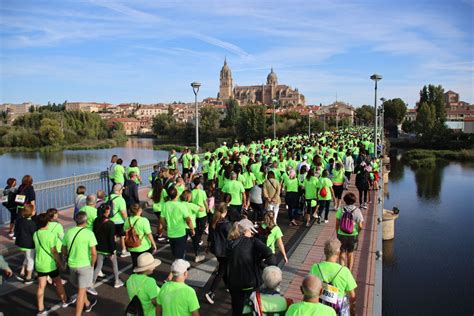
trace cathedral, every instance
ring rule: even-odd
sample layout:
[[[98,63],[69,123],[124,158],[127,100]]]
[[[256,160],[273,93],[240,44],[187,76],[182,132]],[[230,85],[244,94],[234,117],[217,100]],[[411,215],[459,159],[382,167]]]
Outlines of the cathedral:
[[[218,98],[223,101],[232,98],[236,99],[241,105],[250,104],[259,104],[272,105],[275,99],[280,106],[288,106],[305,105],[305,97],[297,89],[293,89],[287,85],[282,85],[278,84],[278,79],[273,67],[267,77],[267,83],[262,85],[242,86],[234,86],[231,71],[225,59],[225,61],[220,73],[220,86]]]

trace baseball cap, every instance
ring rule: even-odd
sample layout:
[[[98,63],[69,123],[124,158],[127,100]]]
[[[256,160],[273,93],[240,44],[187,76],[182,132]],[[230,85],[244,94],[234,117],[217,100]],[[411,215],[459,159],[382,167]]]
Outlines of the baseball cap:
[[[171,272],[174,276],[178,276],[184,274],[190,267],[190,263],[187,261],[183,259],[178,259],[174,261],[171,266]]]

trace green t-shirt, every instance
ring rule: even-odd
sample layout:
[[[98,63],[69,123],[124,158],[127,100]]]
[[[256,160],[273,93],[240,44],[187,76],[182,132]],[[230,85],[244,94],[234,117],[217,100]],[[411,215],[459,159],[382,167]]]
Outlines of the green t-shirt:
[[[200,212],[200,207],[197,205],[193,203],[185,202],[180,202],[184,204],[185,204],[189,213],[189,215],[193,224],[193,227],[196,227],[196,220],[197,216],[199,219],[198,215]]]
[[[130,216],[125,222],[124,227],[124,231],[128,230],[133,224],[134,229],[141,241],[140,246],[132,248],[128,248],[129,251],[136,252],[143,252],[149,250],[151,247],[151,243],[147,236],[147,235],[152,233],[149,220],[144,217]]]
[[[325,177],[321,177],[319,180],[319,185],[318,200],[332,200],[332,195],[331,188],[333,184],[331,180],[330,179]],[[323,187],[325,187],[327,193],[325,197],[322,197],[320,194],[320,189],[321,191]]]
[[[131,172],[133,172],[139,176],[140,176],[140,171],[139,167],[128,167],[127,174],[127,178],[129,178],[130,171]],[[138,176],[135,181],[136,184],[140,184],[140,179],[139,181]]]
[[[356,282],[351,272],[348,268],[337,263],[324,261],[319,263],[312,266],[310,270],[310,274],[314,275],[321,279],[322,281],[327,283],[331,281],[334,286],[338,288],[339,292],[339,297],[342,298],[347,292],[351,291],[357,287]]]
[[[192,198],[191,202],[203,208],[203,210],[198,212],[197,217],[198,218],[203,218],[207,216],[206,211],[206,204],[207,196],[206,192],[202,189],[198,188],[196,188],[191,191]]]
[[[292,304],[288,309],[285,315],[288,316],[336,316],[336,313],[334,309],[321,303],[314,303],[302,301],[297,303]]]
[[[285,176],[284,179],[284,185],[286,192],[298,192],[299,183],[297,178],[291,179],[287,176]]]
[[[202,163],[202,173],[204,174],[209,172],[209,161],[208,159],[204,159]]]
[[[151,201],[153,202],[153,207],[152,205],[153,212],[157,213],[161,211],[165,202],[165,200],[167,196],[167,192],[164,188],[161,192],[160,199],[160,201],[158,202]],[[153,195],[153,189],[149,191],[148,196],[151,199]]]
[[[123,184],[125,181],[125,176],[124,178],[125,172],[124,166],[116,164],[114,168],[114,179],[115,183],[119,183]]]
[[[242,205],[242,193],[246,191],[245,190],[241,182],[240,182],[236,180],[231,180],[226,183],[222,189],[223,192],[231,195],[231,198],[230,205]]]
[[[169,169],[174,170],[177,168],[177,164],[178,160],[176,156],[175,155],[171,155],[169,159],[170,164],[168,165]]]
[[[341,169],[337,170],[335,167],[332,172],[333,178],[332,180],[334,184],[339,184],[339,185],[344,183],[345,170],[342,166]]]
[[[267,240],[266,245],[271,249],[273,254],[275,254],[275,245],[278,240],[279,239],[283,237],[283,234],[279,226],[274,226],[271,231],[267,238]]]
[[[51,232],[57,237],[56,242],[56,248],[59,254],[60,253],[61,253],[62,244],[62,240],[64,236],[64,229],[62,225],[58,222],[49,222],[47,228],[47,230]]]
[[[40,229],[33,234],[33,240],[35,244],[35,250],[36,248],[35,257],[35,269],[37,272],[46,273],[56,270],[57,266],[52,253],[51,249],[57,247],[57,236],[53,233],[48,230]]]
[[[182,156],[183,168],[188,168],[188,170],[191,166],[192,155],[188,153]]]
[[[97,242],[94,233],[90,230],[86,228],[78,227],[73,227],[67,231],[64,237],[63,242],[63,246],[66,246],[69,253],[68,262],[69,267],[74,268],[79,268],[89,266],[92,264],[91,257],[91,253],[90,248],[97,245]],[[75,237],[74,243],[72,244],[74,237]]]
[[[200,307],[198,299],[195,290],[191,287],[183,283],[179,282],[169,281],[164,284],[161,289],[157,299],[158,304],[161,305],[164,316],[178,316],[191,315],[192,312],[198,310]]]
[[[311,177],[308,181],[307,177],[304,178],[303,184],[305,191],[305,199],[309,200],[310,199],[316,199],[316,195],[318,184],[318,178],[314,177]]]
[[[128,294],[130,300],[132,300],[135,295],[137,295],[142,305],[145,316],[156,316],[156,307],[152,304],[152,300],[157,298],[159,294],[160,290],[154,278],[148,276],[143,274],[132,274],[126,282],[126,286]]]
[[[167,227],[167,236],[170,238],[178,238],[182,237],[186,235],[186,228],[188,227],[186,223],[186,218],[190,217],[189,212],[185,204],[177,201],[169,201],[165,203],[161,213],[161,217],[165,218]]]
[[[79,210],[85,212],[87,215],[87,222],[86,227],[92,231],[93,225],[94,220],[97,218],[97,210],[96,208],[92,206],[87,205],[83,207]]]
[[[126,208],[126,203],[124,198],[115,194],[111,194],[109,198],[106,200],[110,199],[112,200],[113,208],[111,212],[111,215],[110,220],[114,222],[114,224],[123,224],[125,219],[123,217],[121,211],[126,211],[127,207]]]
[[[243,183],[244,189],[250,189],[253,187],[256,180],[256,178],[254,174],[250,172],[245,172],[242,174],[243,178]]]

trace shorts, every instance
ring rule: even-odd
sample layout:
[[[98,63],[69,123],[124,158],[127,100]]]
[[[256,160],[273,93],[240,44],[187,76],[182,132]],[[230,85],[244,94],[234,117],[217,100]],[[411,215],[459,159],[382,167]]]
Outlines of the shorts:
[[[115,236],[120,237],[125,236],[124,227],[124,223],[120,224],[115,224]]]
[[[333,185],[333,187],[335,198],[340,199],[342,198],[343,188],[344,187],[342,183],[341,185]]]
[[[245,189],[245,192],[250,192],[251,190],[251,188],[247,188],[249,189]]]
[[[59,270],[58,269],[48,272],[45,273],[43,272],[36,271],[38,277],[44,277],[48,276],[52,279],[54,279],[59,276]]]
[[[353,252],[355,249],[358,238],[357,236],[347,236],[338,234],[337,236],[339,240],[341,243],[341,252]]]
[[[93,274],[94,270],[92,266],[85,266],[87,267],[75,268],[70,268],[70,281],[76,286],[81,289],[91,287],[93,286]]]

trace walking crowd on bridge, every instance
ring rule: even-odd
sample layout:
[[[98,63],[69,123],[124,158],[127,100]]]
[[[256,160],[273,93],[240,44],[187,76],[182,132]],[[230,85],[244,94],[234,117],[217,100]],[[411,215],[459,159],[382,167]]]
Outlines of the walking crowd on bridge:
[[[2,201],[12,216],[8,233],[24,256],[23,265],[15,275],[18,280],[30,285],[37,278],[37,315],[46,315],[49,311],[44,302],[44,291],[48,283],[53,283],[63,308],[75,304],[75,315],[91,311],[100,299],[97,280],[104,277],[103,268],[106,261],[111,263],[115,288],[126,287],[130,301],[126,308],[127,315],[199,315],[200,302],[211,304],[222,302],[230,295],[233,315],[355,315],[356,283],[352,273],[359,234],[364,227],[364,214],[371,203],[370,190],[377,190],[381,163],[371,140],[373,136],[367,128],[355,127],[305,136],[287,136],[276,139],[266,139],[245,145],[235,141],[230,147],[225,143],[201,156],[186,147],[181,153],[171,150],[167,163],[157,164],[148,179],[143,179],[137,160],[133,159],[128,167],[124,167],[124,160],[114,155],[107,173],[111,183],[110,191],[89,192],[85,186],[77,186],[74,208],[75,227],[66,230],[58,220],[58,209],[38,210],[32,176],[24,176],[19,187],[13,178],[8,179]],[[335,216],[337,239],[328,239],[324,246],[325,261],[314,263],[301,285],[302,302],[295,302],[279,291],[284,275],[279,267],[291,260],[284,243],[285,227],[292,226],[299,234],[315,225],[327,225],[331,216]],[[194,288],[185,283],[192,267],[213,257],[217,258],[217,268],[206,286],[205,294],[199,299]],[[172,258],[169,272],[163,284],[158,286],[154,271],[163,262],[168,262],[159,249],[160,244],[169,244]],[[131,260],[133,272],[126,281],[120,274],[118,260]],[[149,181],[148,201],[139,200],[139,190]],[[66,274],[77,289],[76,293],[67,293],[64,286]],[[348,191],[354,175],[358,196]],[[0,264],[9,276],[13,273],[1,256]],[[226,291],[218,291],[223,285]]]

